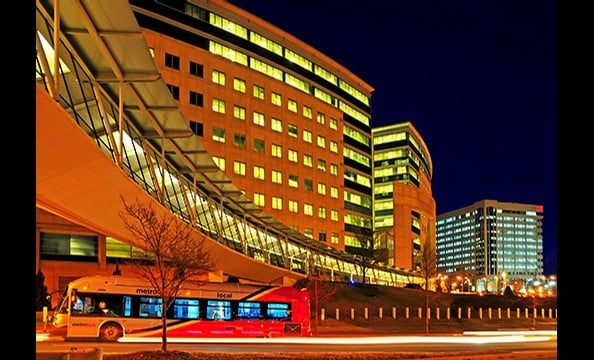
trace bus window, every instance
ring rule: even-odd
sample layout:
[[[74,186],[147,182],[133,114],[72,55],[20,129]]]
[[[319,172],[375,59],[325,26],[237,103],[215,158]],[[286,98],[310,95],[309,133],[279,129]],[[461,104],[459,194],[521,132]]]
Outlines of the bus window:
[[[231,305],[230,301],[223,301],[209,300],[207,303],[207,318],[211,320],[227,320],[231,319]]]
[[[283,303],[270,303],[269,305],[268,303],[267,317],[271,319],[286,320],[290,320],[290,313],[289,304]]]
[[[173,306],[173,318],[186,319],[199,319],[199,301],[195,299],[176,299]]]
[[[139,317],[161,317],[162,311],[162,305],[161,307],[162,300],[161,298],[147,297],[140,297],[140,302]]]
[[[237,317],[241,319],[259,319],[261,314],[261,304],[256,302],[238,302],[238,310]]]

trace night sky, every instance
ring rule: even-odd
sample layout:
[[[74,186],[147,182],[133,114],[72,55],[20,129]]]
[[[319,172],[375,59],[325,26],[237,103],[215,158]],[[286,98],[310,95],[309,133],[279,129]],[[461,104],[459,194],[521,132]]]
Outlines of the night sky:
[[[484,199],[544,205],[544,275],[557,274],[557,4],[555,0],[391,0],[387,1],[317,0],[282,1],[272,0],[228,0],[234,4],[290,33],[340,63],[375,89],[372,98],[372,127],[411,121],[428,145],[433,163],[432,187],[438,214],[467,206]]]

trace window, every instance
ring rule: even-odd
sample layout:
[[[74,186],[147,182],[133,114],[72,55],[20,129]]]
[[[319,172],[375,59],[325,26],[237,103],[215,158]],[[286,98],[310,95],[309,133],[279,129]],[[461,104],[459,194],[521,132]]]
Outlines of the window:
[[[310,179],[304,179],[304,181],[303,186],[304,190],[309,191],[313,191],[313,181]]]
[[[311,155],[305,154],[303,156],[303,164],[308,167],[312,167],[313,165],[313,157]]]
[[[265,206],[265,195],[261,193],[254,193],[254,204],[258,206],[263,207]]]
[[[308,143],[312,143],[312,132],[308,130],[304,130],[303,133],[303,140]]]
[[[294,137],[298,137],[298,127],[296,125],[292,124],[288,124],[288,135]]]
[[[278,119],[274,118],[271,118],[271,128],[274,132],[275,131],[282,133],[282,121]]]
[[[318,241],[322,242],[326,242],[327,238],[326,240],[326,232],[324,230],[320,230],[318,233]]]
[[[303,234],[307,237],[313,239],[313,229],[308,227],[307,227],[303,229],[305,230],[304,231]]]
[[[265,117],[263,113],[255,112],[253,112],[253,123],[260,126],[265,126]]]
[[[271,94],[271,103],[274,105],[278,106],[282,106],[282,97],[280,94],[273,92]]]
[[[217,113],[224,114],[226,113],[225,105],[225,101],[220,99],[213,98],[212,101],[212,110]]]
[[[180,59],[178,56],[167,53],[165,53],[165,67],[166,67],[178,70],[180,69]]]
[[[217,70],[213,70],[212,73],[212,82],[216,84],[218,84],[224,86],[226,85],[226,78],[225,73],[221,72]]]
[[[307,202],[304,206],[303,211],[304,215],[309,216],[313,216],[313,205],[308,203]]]
[[[282,146],[277,144],[272,144],[272,146],[271,153],[273,157],[282,158]]]
[[[224,171],[226,170],[226,162],[224,158],[213,156],[213,161],[217,166],[220,169]]]
[[[175,100],[179,100],[179,87],[174,85],[168,84],[167,85],[167,86],[169,90],[172,95],[172,96]]]
[[[214,127],[212,131],[212,140],[218,142],[225,143],[225,129],[219,128]]]
[[[260,139],[256,139],[256,137],[253,141],[254,151],[258,153],[265,153],[265,141]]]
[[[326,161],[322,159],[318,159],[317,162],[317,169],[322,171],[326,171]]]
[[[254,178],[262,180],[266,179],[265,178],[265,170],[263,167],[254,165],[256,166],[253,167],[253,174]]]
[[[275,196],[273,196],[272,199],[272,208],[277,210],[281,210],[283,209],[283,205],[282,198]]]
[[[331,164],[330,167],[330,173],[333,175],[338,175],[338,166],[335,164]]]
[[[334,244],[338,244],[339,242],[339,238],[338,233],[334,233],[334,231],[331,235],[331,243]]]
[[[40,255],[62,255],[68,257],[68,260],[72,260],[69,256],[90,256],[94,257],[98,256],[98,236],[92,236],[69,234],[61,234],[41,232],[40,235]]]
[[[325,114],[320,112],[318,112],[317,115],[317,122],[322,125],[324,125],[326,121]]]
[[[246,136],[245,134],[235,133],[234,136],[234,145],[241,148],[245,148],[246,146]]]
[[[261,308],[260,303],[254,302],[241,302],[241,300],[238,304],[238,308],[237,317],[241,319],[252,319],[256,320],[260,319],[261,315]]]
[[[234,78],[233,83],[233,88],[234,90],[239,92],[244,93],[246,92],[246,81],[242,79],[236,78]]]
[[[288,110],[292,112],[297,113],[297,102],[295,100],[289,99],[288,100],[288,104],[287,102]]]
[[[207,319],[212,320],[227,320],[231,319],[231,301],[208,300],[207,305],[206,311],[206,315]]]
[[[333,198],[337,199],[338,197],[338,188],[333,186],[331,186],[331,189],[330,194],[331,198]]]
[[[193,133],[198,136],[203,136],[203,124],[192,120],[190,120],[190,127]]]
[[[336,210],[331,210],[331,220],[334,221],[338,221],[338,211]]]
[[[202,78],[203,76],[203,65],[190,61],[190,64],[189,69],[190,75]]]
[[[326,141],[325,137],[318,135],[317,138],[317,145],[322,148],[325,148],[326,146]]]
[[[241,120],[245,120],[246,116],[246,109],[243,107],[238,105],[234,105],[233,112],[234,119],[235,118]]]
[[[312,119],[312,115],[313,116],[311,107],[304,105],[302,110],[304,118]]]
[[[264,100],[264,88],[260,86],[256,85],[253,85],[253,95],[254,97],[259,99]]]
[[[288,182],[289,187],[298,188],[298,176],[296,175],[289,175]]]
[[[294,200],[289,200],[288,205],[289,208],[289,212],[294,213],[298,213],[299,209],[299,206],[298,201]]]
[[[272,170],[271,176],[272,182],[277,184],[281,184],[283,183],[282,176],[282,171]]]
[[[202,107],[203,105],[203,95],[199,93],[192,91],[190,91],[189,96],[189,103],[196,106]]]
[[[330,118],[330,120],[329,125],[331,129],[336,130],[337,130],[338,126],[337,124],[337,120],[333,118]]]
[[[298,152],[295,150],[289,149],[288,152],[288,159],[289,161],[297,163],[298,161]]]
[[[326,219],[326,208],[324,207],[319,207],[318,210],[318,217],[322,219]]]
[[[324,183],[318,183],[317,189],[318,193],[318,194],[322,195],[326,195],[326,184]]]
[[[334,153],[338,153],[338,144],[336,142],[332,141],[330,141],[330,151]]]
[[[238,161],[234,161],[234,174],[242,176],[245,176],[246,174],[246,164],[243,162]]]

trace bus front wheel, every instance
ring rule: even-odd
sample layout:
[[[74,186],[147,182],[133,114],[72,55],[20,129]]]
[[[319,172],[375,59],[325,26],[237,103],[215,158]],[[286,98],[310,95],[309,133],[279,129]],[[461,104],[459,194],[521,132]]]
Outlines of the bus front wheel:
[[[123,330],[121,326],[119,324],[115,323],[106,323],[101,327],[100,332],[100,336],[101,340],[105,341],[114,342],[118,340],[123,334]]]

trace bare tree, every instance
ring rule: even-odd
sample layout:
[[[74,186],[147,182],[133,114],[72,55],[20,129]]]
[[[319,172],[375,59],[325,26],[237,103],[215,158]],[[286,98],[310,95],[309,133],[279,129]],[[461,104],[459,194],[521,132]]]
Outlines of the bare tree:
[[[424,289],[426,296],[426,321],[425,326],[427,335],[429,332],[429,312],[430,290],[430,280],[435,278],[437,274],[437,254],[435,246],[432,240],[431,226],[427,225],[427,230],[425,233],[425,239],[421,240],[420,248],[415,257],[415,264],[423,279],[424,283]]]
[[[347,246],[347,252],[353,254],[357,265],[361,271],[362,277],[362,284],[366,285],[366,275],[368,270],[378,263],[386,263],[388,260],[388,251],[386,247],[381,247],[381,243],[380,239],[382,235],[381,233],[374,233],[370,230],[362,229],[356,233],[356,239],[359,244],[359,247]]]
[[[202,275],[213,270],[214,264],[210,251],[206,245],[206,238],[198,233],[190,225],[169,213],[159,214],[154,207],[149,204],[139,202],[127,203],[122,196],[123,208],[119,215],[131,236],[130,241],[133,245],[132,258],[128,263],[130,270],[141,278],[146,279],[153,287],[162,301],[161,317],[162,321],[162,351],[167,352],[167,311],[175,301],[180,288],[185,281],[198,279]]]
[[[307,277],[296,282],[295,287],[300,288],[306,288],[308,291],[313,301],[310,305],[310,309],[314,316],[314,325],[313,334],[317,335],[318,331],[319,317],[319,304],[324,303],[336,293],[338,289],[335,283],[325,275],[321,269],[313,265],[313,259],[311,256],[307,258],[309,263]]]

